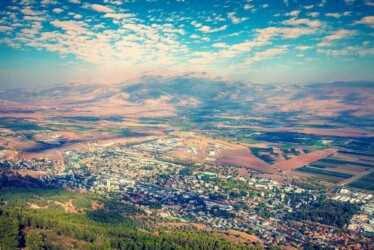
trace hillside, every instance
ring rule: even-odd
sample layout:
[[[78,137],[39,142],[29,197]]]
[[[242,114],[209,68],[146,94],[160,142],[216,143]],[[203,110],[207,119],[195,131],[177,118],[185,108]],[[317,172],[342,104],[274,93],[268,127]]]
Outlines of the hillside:
[[[3,171],[0,181],[0,233],[0,248],[8,250],[21,248],[32,249],[256,249],[249,244],[237,243],[225,238],[223,234],[205,231],[200,231],[192,225],[185,224],[185,226],[176,231],[171,228],[162,226],[160,218],[147,214],[142,210],[132,205],[93,194],[73,192],[53,187],[45,187],[33,178],[23,179],[19,176],[7,176]]]

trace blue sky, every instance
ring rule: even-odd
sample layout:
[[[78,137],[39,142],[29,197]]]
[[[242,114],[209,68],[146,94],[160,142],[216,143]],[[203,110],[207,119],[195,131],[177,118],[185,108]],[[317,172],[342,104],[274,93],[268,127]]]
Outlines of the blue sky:
[[[162,72],[206,72],[214,76],[220,76],[252,82],[288,82],[293,83],[368,80],[374,80],[374,48],[373,44],[374,28],[374,0],[368,0],[259,0],[226,1],[222,0],[99,0],[95,1],[75,0],[8,0],[0,2],[0,87],[33,86],[43,84],[51,84],[84,79],[118,79],[151,71]]]

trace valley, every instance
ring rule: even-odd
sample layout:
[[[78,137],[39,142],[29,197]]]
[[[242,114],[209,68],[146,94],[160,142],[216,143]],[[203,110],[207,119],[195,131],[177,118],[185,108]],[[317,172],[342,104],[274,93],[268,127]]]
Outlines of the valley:
[[[353,246],[359,242],[363,248],[372,248],[369,220],[358,223],[360,229],[348,229],[353,222],[335,215],[338,222],[311,224],[298,217],[300,212],[305,211],[321,202],[338,202],[335,206],[349,206],[353,215],[358,213],[357,206],[365,205],[370,217],[370,207],[374,206],[373,191],[371,177],[374,164],[374,121],[370,118],[374,111],[374,85],[367,83],[357,83],[354,88],[345,83],[298,85],[246,84],[200,78],[147,76],[132,84],[102,85],[85,85],[67,84],[38,89],[12,89],[0,92],[1,103],[8,103],[0,106],[0,163],[3,176],[13,174],[34,179],[51,188],[60,188],[107,197],[136,207],[150,216],[147,220],[168,225],[179,223],[194,228],[193,223],[204,225],[230,242],[234,230],[238,231],[240,241],[252,247],[279,245],[299,248],[308,243],[339,247],[339,240],[347,235],[353,239],[346,244]],[[324,230],[330,226],[340,229],[322,242],[291,231],[301,224],[325,237]],[[335,198],[340,192],[350,198],[341,204]],[[30,203],[30,209],[50,209],[42,206]],[[67,214],[78,210],[65,208]]]

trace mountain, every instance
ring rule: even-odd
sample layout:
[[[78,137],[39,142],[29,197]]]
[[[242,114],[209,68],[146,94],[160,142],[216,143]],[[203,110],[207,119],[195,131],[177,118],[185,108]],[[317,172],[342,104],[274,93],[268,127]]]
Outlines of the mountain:
[[[35,109],[45,106],[58,108],[77,109],[81,112],[88,111],[94,107],[101,107],[101,109],[122,109],[126,115],[125,107],[130,106],[154,109],[158,106],[163,109],[167,108],[175,114],[181,114],[175,110],[203,109],[207,112],[217,110],[222,113],[229,111],[237,111],[234,113],[246,116],[254,112],[273,113],[279,112],[289,114],[293,113],[317,115],[324,117],[334,117],[348,114],[361,117],[372,114],[374,110],[374,84],[369,82],[361,82],[317,83],[300,85],[282,84],[253,84],[241,82],[231,82],[220,79],[215,79],[200,77],[177,76],[173,77],[153,76],[145,76],[132,83],[122,83],[109,85],[105,84],[85,84],[69,83],[34,89],[16,89],[4,90],[0,92],[0,102],[11,101],[13,107],[17,102],[24,108],[26,104]]]

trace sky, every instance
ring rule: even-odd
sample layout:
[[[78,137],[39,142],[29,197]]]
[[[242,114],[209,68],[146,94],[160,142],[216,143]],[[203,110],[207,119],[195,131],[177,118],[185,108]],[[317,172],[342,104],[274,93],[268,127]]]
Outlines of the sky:
[[[150,72],[206,72],[211,75],[237,80],[262,83],[271,82],[293,83],[374,80],[374,0],[175,0],[33,0],[1,0],[0,5],[0,88],[34,86],[90,79],[108,80],[125,78]]]

